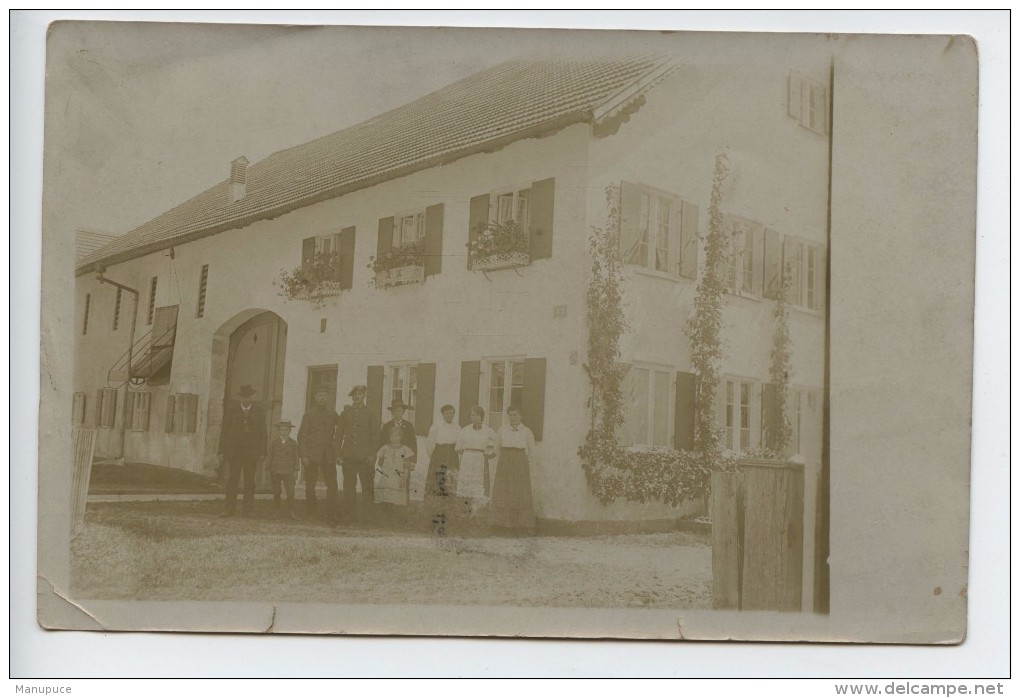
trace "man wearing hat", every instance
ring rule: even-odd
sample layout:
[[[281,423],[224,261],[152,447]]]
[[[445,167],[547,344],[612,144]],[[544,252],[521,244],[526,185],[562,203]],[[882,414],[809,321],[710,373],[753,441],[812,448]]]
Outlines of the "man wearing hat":
[[[392,429],[396,427],[401,429],[402,443],[413,451],[416,458],[417,454],[417,440],[414,425],[404,418],[407,406],[400,397],[391,401],[389,409],[393,418],[381,427],[377,447],[381,447],[389,443],[389,436]]]
[[[298,467],[298,444],[289,435],[294,426],[288,419],[276,423],[277,433],[270,441],[266,458],[272,483],[275,514],[278,519],[281,515],[281,487],[285,490],[287,499],[288,517],[294,520],[294,485]]]
[[[304,471],[305,487],[305,504],[307,515],[313,517],[317,504],[315,490],[320,472],[327,489],[327,519],[333,520],[337,515],[337,484],[336,461],[333,448],[334,434],[338,417],[330,398],[330,392],[320,390],[315,393],[313,406],[303,415],[298,435],[298,451]]]
[[[342,466],[344,497],[344,518],[357,518],[357,484],[360,479],[362,491],[362,504],[366,514],[371,511],[374,503],[374,459],[378,449],[375,438],[379,428],[379,418],[366,406],[367,388],[363,385],[355,385],[349,393],[353,403],[344,408],[338,419],[334,440],[334,450]]]
[[[254,498],[256,468],[265,457],[268,442],[265,415],[261,407],[252,401],[255,392],[251,385],[243,385],[238,392],[239,404],[230,403],[225,411],[220,435],[218,453],[221,464],[225,459],[229,467],[226,489],[225,510],[222,516],[234,516],[236,509],[236,500],[239,480],[243,472],[244,482],[242,513],[246,516],[251,516]]]

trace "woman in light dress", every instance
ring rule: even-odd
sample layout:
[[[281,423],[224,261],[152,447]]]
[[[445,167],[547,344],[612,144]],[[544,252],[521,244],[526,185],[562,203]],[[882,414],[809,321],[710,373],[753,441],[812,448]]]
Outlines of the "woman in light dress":
[[[442,419],[434,422],[429,431],[426,443],[426,449],[430,458],[427,473],[424,500],[427,514],[433,517],[449,514],[448,510],[456,492],[460,461],[456,446],[462,429],[454,421],[456,411],[452,405],[446,404],[441,409]]]
[[[460,457],[460,463],[456,493],[459,498],[472,500],[474,507],[484,506],[490,497],[488,470],[488,461],[497,456],[497,435],[492,428],[484,424],[484,410],[480,405],[470,408],[470,424],[461,429],[456,445],[456,450]]]
[[[497,447],[499,459],[496,469],[488,515],[489,523],[495,528],[521,533],[534,533],[536,524],[533,503],[530,469],[535,450],[535,441],[532,431],[523,424],[520,408],[512,404],[507,411],[507,422],[502,425],[497,435]]]

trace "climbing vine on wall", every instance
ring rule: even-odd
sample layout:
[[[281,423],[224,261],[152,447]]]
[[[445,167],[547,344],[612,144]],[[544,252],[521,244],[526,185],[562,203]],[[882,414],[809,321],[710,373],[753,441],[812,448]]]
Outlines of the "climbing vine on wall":
[[[791,370],[791,341],[788,322],[789,316],[789,309],[787,301],[791,278],[791,269],[785,268],[779,276],[779,283],[775,294],[776,300],[773,312],[774,323],[773,332],[773,342],[770,357],[770,381],[775,385],[776,395],[773,407],[775,414],[771,428],[773,432],[769,437],[768,448],[776,454],[786,454],[792,437],[792,429],[787,416],[787,395]]]

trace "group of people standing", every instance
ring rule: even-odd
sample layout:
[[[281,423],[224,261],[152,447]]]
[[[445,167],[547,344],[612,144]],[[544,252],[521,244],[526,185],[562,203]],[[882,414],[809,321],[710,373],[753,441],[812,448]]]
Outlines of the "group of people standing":
[[[241,388],[239,404],[225,414],[220,441],[220,461],[229,463],[224,517],[235,514],[239,478],[244,475],[243,513],[251,514],[256,464],[264,459],[270,471],[277,514],[295,518],[293,493],[299,465],[304,475],[306,512],[311,518],[317,514],[316,486],[321,478],[326,487],[326,519],[332,523],[377,519],[376,512],[384,509],[392,516],[410,503],[410,477],[418,462],[418,446],[414,425],[405,419],[407,406],[398,398],[388,406],[393,418],[383,425],[366,404],[367,386],[355,385],[349,394],[351,401],[338,415],[330,403],[330,392],[316,392],[313,405],[303,416],[296,441],[289,436],[294,425],[287,420],[276,423],[277,433],[266,443],[264,414],[251,400],[253,393],[249,385]],[[442,419],[431,426],[426,442],[428,461],[424,507],[433,527],[442,530],[459,519],[484,513],[492,527],[509,531],[534,532],[535,522],[530,473],[535,447],[534,435],[522,422],[521,408],[511,405],[498,432],[484,423],[485,411],[480,405],[470,409],[470,423],[462,428],[455,422],[456,410],[451,404],[441,407]],[[343,502],[339,502],[337,472],[338,463],[343,477]],[[284,513],[281,494],[287,495]]]

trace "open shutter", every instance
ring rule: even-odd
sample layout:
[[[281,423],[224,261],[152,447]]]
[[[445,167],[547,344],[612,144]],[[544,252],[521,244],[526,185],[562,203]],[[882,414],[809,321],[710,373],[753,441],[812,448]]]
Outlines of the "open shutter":
[[[197,429],[198,398],[197,394],[187,394],[185,397],[185,410],[184,431],[188,433],[195,433]]]
[[[111,427],[116,427],[116,409],[118,392],[114,389],[107,389],[107,396],[108,399],[104,405],[104,423]]]
[[[367,370],[367,379],[366,383],[367,391],[367,397],[366,402],[367,406],[372,413],[378,417],[382,417],[383,398],[384,366],[369,366]]]
[[[543,179],[532,184],[530,196],[529,231],[530,249],[529,253],[531,260],[551,258],[553,251],[553,232],[555,188],[555,178]]]
[[[165,431],[168,433],[173,433],[174,429],[174,422],[176,395],[170,394],[167,398],[167,405],[165,417]]]
[[[98,389],[96,394],[96,398],[94,412],[94,426],[97,427],[101,426],[102,422],[102,398],[103,396],[102,389]]]
[[[304,238],[302,242],[302,265],[311,262],[315,255],[316,241],[315,237]]]
[[[635,256],[638,244],[641,239],[641,233],[639,229],[639,211],[641,200],[641,192],[639,188],[629,182],[621,182],[620,218],[620,254],[622,263],[641,263]]]
[[[393,243],[394,217],[379,219],[378,228],[377,251],[377,258],[382,256],[392,249]]]
[[[471,260],[470,247],[477,239],[479,230],[489,223],[489,214],[490,198],[488,194],[471,197],[469,212],[468,250],[467,259],[467,268],[471,269]]]
[[[353,288],[353,281],[356,227],[352,226],[342,229],[340,234],[338,248],[339,257],[337,266],[338,268],[338,275],[337,279],[341,289],[349,290]]]
[[[699,209],[697,205],[684,201],[681,208],[680,221],[680,260],[679,275],[693,279],[697,277],[699,242],[698,244]]]
[[[137,428],[146,431],[149,429],[149,424],[151,409],[151,393],[146,393],[142,394],[138,394],[135,398],[143,401],[142,405],[143,409],[140,415],[140,421]]]
[[[522,402],[523,419],[532,431],[536,441],[541,441],[543,437],[545,402],[546,358],[524,359],[524,384]]]
[[[756,295],[764,295],[763,283],[764,273],[764,227],[759,224],[753,224],[748,242],[751,247],[753,256],[752,259],[753,266],[752,271],[752,293]]]
[[[427,436],[433,422],[434,414],[434,402],[436,367],[436,363],[418,363],[416,375],[417,385],[415,412],[415,427],[416,433],[422,436]]]
[[[782,263],[782,243],[781,236],[774,230],[766,229],[764,233],[764,290],[763,295],[776,300],[781,283]]]
[[[481,370],[481,361],[461,361],[461,372],[459,404],[460,422],[461,426],[467,426],[470,422],[470,409],[478,404],[479,398],[479,389]]]
[[[828,273],[827,256],[825,248],[820,248],[818,254],[817,268],[815,274],[815,281],[816,289],[815,293],[816,303],[816,309],[823,313],[827,313],[827,307],[826,298]]]
[[[766,448],[778,450],[778,443],[780,432],[779,409],[779,392],[778,385],[774,383],[765,383],[762,390],[762,445]]]
[[[675,409],[674,414],[674,447],[678,450],[693,451],[694,447],[696,377],[694,373],[677,372],[676,377]]]
[[[670,275],[680,275],[682,243],[682,202],[678,200],[670,204],[670,208],[668,254],[669,259],[667,270]]]
[[[135,407],[135,402],[137,398],[137,394],[129,389],[128,389],[125,396],[124,419],[124,425],[125,429],[131,429],[135,428],[133,422],[133,414]]]
[[[440,273],[442,260],[444,204],[437,204],[426,208],[425,217],[424,264],[425,277]]]

